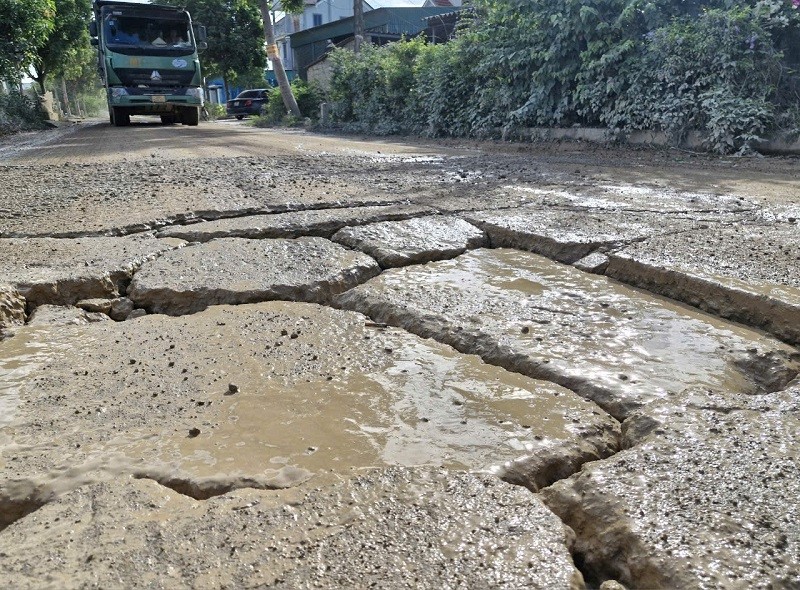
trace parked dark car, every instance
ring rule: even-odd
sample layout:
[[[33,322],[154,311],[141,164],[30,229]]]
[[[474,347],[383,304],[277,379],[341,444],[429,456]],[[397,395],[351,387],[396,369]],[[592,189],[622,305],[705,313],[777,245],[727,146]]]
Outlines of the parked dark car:
[[[234,116],[240,120],[249,115],[259,115],[262,108],[268,100],[270,89],[249,89],[242,92],[232,100],[228,100],[226,104],[226,111],[229,116]]]

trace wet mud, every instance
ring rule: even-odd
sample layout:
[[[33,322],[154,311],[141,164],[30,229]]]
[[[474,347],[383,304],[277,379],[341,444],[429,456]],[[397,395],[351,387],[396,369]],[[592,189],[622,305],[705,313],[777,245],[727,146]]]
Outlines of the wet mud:
[[[6,430],[14,443],[0,455],[8,487],[0,486],[9,501],[14,499],[13,489],[64,489],[125,472],[155,480],[195,498],[205,498],[240,487],[281,488],[330,472],[345,474],[387,465],[429,465],[496,474],[536,490],[578,470],[583,462],[609,456],[619,449],[620,425],[593,404],[560,387],[515,374],[396,329],[372,327],[365,316],[314,305],[277,302],[248,306],[215,306],[197,316],[178,318],[154,315],[134,321],[58,327],[59,348],[55,351],[47,331],[31,331],[26,348],[16,350],[21,335],[0,345],[3,357],[16,359],[4,368],[13,384],[13,394],[3,395],[11,419]]]
[[[797,375],[800,363],[795,349],[751,330],[723,322],[710,316],[533,254],[507,249],[475,250],[454,260],[388,271],[337,298],[337,304],[426,337],[432,337],[463,351],[479,354],[484,360],[533,377],[554,381],[594,401],[620,420],[645,404],[694,386],[720,387],[735,392],[759,393],[765,376],[784,387]]]
[[[694,155],[573,145],[425,144],[381,142],[255,130],[223,123],[177,130],[138,124],[127,131],[96,124],[20,150],[0,150],[4,186],[0,195],[0,575],[14,587],[147,586],[200,587],[527,587],[554,588],[793,587],[799,584],[796,473],[798,226],[794,160],[705,159]],[[170,134],[200,133],[177,146]]]
[[[796,502],[800,489],[795,475],[800,464],[795,434],[800,426],[798,407],[800,391],[796,386],[781,393],[752,397],[721,391],[692,391],[646,408],[631,417],[629,428],[632,447],[608,460],[587,465],[581,473],[544,490],[541,497],[578,535],[577,548],[594,580],[617,579],[631,588],[719,588],[738,587],[761,588],[790,588],[797,585],[800,532],[795,519]]]

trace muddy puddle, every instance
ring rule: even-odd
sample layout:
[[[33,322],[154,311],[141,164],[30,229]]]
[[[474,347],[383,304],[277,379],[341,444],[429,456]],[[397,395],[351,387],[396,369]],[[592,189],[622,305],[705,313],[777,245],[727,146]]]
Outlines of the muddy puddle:
[[[797,373],[796,350],[769,337],[688,307],[533,254],[508,249],[475,250],[453,260],[388,271],[339,297],[338,304],[411,331],[481,355],[485,360],[539,378],[548,378],[596,401],[616,415],[623,417],[633,408],[690,387],[701,386],[756,393],[763,378],[776,376],[784,385]]]
[[[343,471],[387,465],[419,466],[428,465],[487,471],[500,469],[497,458],[529,453],[544,439],[551,441],[578,430],[572,420],[580,421],[581,404],[559,404],[558,393],[567,398],[570,393],[551,386],[546,398],[540,394],[546,386],[539,383],[539,392],[531,391],[532,380],[485,365],[476,357],[462,355],[422,341],[394,343],[391,365],[374,372],[347,372],[332,379],[309,379],[287,383],[247,378],[239,395],[231,395],[208,428],[195,437],[155,437],[125,450],[132,456],[141,456],[148,462],[178,462],[185,469],[201,477],[230,472],[257,472],[267,466],[278,468],[288,464],[314,473],[327,470]]]
[[[44,474],[68,478],[71,469],[83,484],[92,470],[134,473],[144,477],[213,483],[215,488],[289,486],[326,471],[344,474],[367,468],[389,466],[430,466],[498,473],[513,471],[515,480],[535,488],[552,482],[558,470],[554,462],[576,469],[583,461],[608,456],[618,448],[619,424],[597,406],[556,385],[509,372],[435,342],[424,340],[398,329],[377,327],[363,316],[316,305],[275,302],[252,305],[212,307],[201,313],[180,318],[152,315],[132,321],[61,327],[64,350],[58,361],[27,363],[29,356],[6,360],[20,371],[19,389],[9,401],[23,395],[28,402],[8,430],[15,446],[6,476],[34,480]]]
[[[42,368],[47,364],[57,362],[67,351],[72,344],[63,340],[61,330],[57,328],[30,327],[19,329],[14,336],[0,341],[0,429],[11,423],[16,415],[21,400],[20,394],[28,383],[40,377]],[[0,431],[0,444],[4,441],[2,431]]]

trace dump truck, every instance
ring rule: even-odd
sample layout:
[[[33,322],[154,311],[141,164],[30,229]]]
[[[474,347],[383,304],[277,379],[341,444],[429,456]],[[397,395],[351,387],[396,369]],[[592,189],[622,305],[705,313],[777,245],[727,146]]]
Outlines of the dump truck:
[[[98,71],[107,93],[109,119],[113,126],[128,126],[132,115],[145,115],[160,116],[162,124],[198,125],[204,98],[198,50],[206,47],[205,27],[193,26],[189,12],[179,7],[108,0],[94,0],[93,5],[93,19],[89,26],[92,45],[98,49]]]

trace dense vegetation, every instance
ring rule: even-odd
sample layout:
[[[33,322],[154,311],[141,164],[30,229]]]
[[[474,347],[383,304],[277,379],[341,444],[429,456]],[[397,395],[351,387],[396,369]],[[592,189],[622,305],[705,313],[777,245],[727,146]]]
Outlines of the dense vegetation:
[[[102,104],[97,78],[95,51],[90,47],[87,27],[91,16],[91,0],[13,0],[0,3],[0,20],[5,25],[0,28],[0,82],[4,82],[0,87],[0,134],[43,126],[43,118],[36,95],[49,90],[54,92],[62,110],[70,114],[84,114],[96,113]],[[31,77],[37,84],[28,95],[18,91],[22,75]]]
[[[272,88],[268,100],[262,109],[261,115],[253,119],[253,125],[260,127],[270,127],[278,125],[298,126],[304,123],[304,119],[317,120],[319,113],[320,105],[324,99],[324,93],[317,85],[308,83],[296,77],[291,83],[292,90],[301,113],[302,118],[298,118],[288,113],[279,88]]]
[[[637,129],[662,130],[678,142],[691,130],[703,131],[710,149],[722,152],[750,149],[757,140],[779,129],[794,132],[800,123],[797,67],[800,62],[800,0],[536,0],[472,0],[472,10],[465,13],[455,39],[440,46],[413,40],[364,50],[359,56],[341,49],[334,53],[335,72],[331,92],[336,120],[350,127],[382,133],[412,132],[436,136],[511,136],[528,126],[603,126],[620,134]]]
[[[91,19],[91,0],[0,0],[0,87],[0,134],[42,126],[42,116],[36,95],[52,90],[62,110],[70,114],[98,114],[106,108],[96,69],[96,50],[89,44],[88,25]],[[231,85],[260,87],[264,85],[264,69],[266,62],[264,31],[272,24],[262,22],[262,6],[269,12],[279,3],[272,0],[158,0],[163,4],[171,4],[189,8],[195,23],[207,25],[208,46],[201,56],[205,76],[210,77],[221,76],[227,89]],[[292,12],[302,11],[304,0],[280,0],[281,9]],[[35,80],[37,86],[26,94],[19,92],[20,80],[28,75]]]

